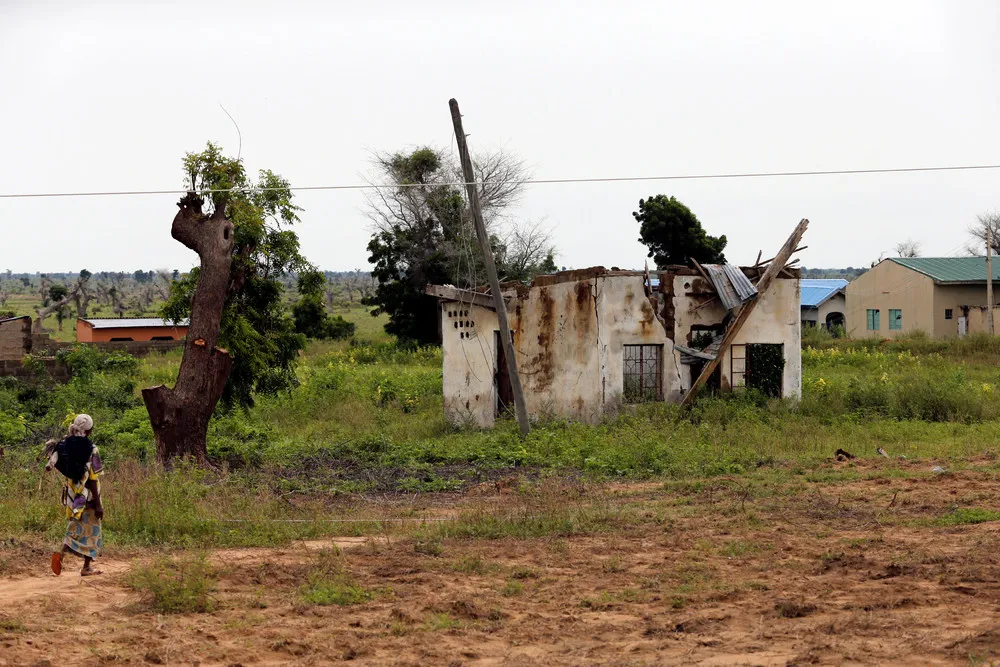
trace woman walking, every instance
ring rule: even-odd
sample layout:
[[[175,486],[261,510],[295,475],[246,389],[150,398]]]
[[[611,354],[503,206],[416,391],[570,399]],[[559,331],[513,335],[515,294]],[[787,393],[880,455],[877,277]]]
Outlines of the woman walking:
[[[63,555],[72,553],[84,559],[81,576],[90,576],[102,573],[91,566],[100,553],[102,546],[102,531],[103,507],[101,498],[99,477],[102,470],[102,464],[97,448],[89,438],[94,426],[93,420],[89,415],[81,414],[76,417],[70,426],[67,437],[58,443],[51,441],[47,444],[46,453],[50,456],[45,470],[57,469],[64,477],[62,500],[68,521],[66,534],[61,551],[53,553],[51,563],[52,572],[57,575],[61,574]]]

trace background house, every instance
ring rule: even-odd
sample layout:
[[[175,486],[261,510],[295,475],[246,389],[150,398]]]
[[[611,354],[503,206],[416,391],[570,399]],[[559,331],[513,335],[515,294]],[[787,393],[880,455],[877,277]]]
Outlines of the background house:
[[[848,335],[855,337],[875,336],[889,338],[920,330],[938,338],[959,336],[985,330],[986,288],[986,257],[950,257],[936,258],[887,258],[846,286]],[[993,263],[993,282],[1000,282],[1000,260]]]
[[[187,333],[188,321],[183,321],[176,325],[171,322],[158,318],[97,318],[87,319],[79,318],[77,322],[77,341],[90,343],[95,342],[163,341],[171,341],[184,339]]]
[[[821,326],[829,329],[846,326],[846,298],[843,289],[848,285],[848,281],[844,279],[802,279],[800,282],[802,327]]]

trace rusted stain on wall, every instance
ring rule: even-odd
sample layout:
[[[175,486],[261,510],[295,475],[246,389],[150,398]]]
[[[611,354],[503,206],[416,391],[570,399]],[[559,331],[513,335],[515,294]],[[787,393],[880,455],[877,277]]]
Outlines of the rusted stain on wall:
[[[530,370],[534,375],[535,383],[538,389],[547,389],[551,384],[553,377],[553,366],[552,345],[557,326],[557,319],[554,299],[546,288],[540,288],[539,293],[540,306],[539,311],[537,341],[538,349],[530,362]]]
[[[640,326],[644,334],[650,331],[656,318],[653,308],[647,299],[641,302],[641,317],[639,321]]]
[[[659,287],[661,298],[661,318],[667,337],[671,339],[675,339],[675,309],[673,295],[675,271],[665,271],[660,274],[659,278],[660,280]]]

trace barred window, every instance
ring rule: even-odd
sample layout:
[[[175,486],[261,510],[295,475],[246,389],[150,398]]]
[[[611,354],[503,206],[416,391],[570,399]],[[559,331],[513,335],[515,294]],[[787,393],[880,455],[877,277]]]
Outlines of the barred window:
[[[636,403],[662,400],[662,345],[624,345],[623,384],[624,400],[629,403]]]

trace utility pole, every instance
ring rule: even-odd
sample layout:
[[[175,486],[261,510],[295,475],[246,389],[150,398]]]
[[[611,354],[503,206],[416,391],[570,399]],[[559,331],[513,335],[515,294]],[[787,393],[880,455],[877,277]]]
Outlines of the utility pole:
[[[499,322],[500,333],[515,405],[516,415],[522,436],[527,436],[529,431],[529,419],[518,371],[505,304],[501,292],[489,238],[484,224],[478,190],[472,163],[462,123],[462,119],[457,100],[453,98],[449,102],[465,182],[478,240],[483,251],[485,268]]]
[[[991,336],[995,334],[994,327],[994,323],[992,277],[992,260],[991,256],[992,230],[992,222],[987,219],[986,230],[986,258],[987,280],[986,284],[987,294],[987,323],[988,331]]]

